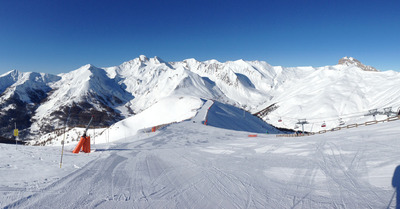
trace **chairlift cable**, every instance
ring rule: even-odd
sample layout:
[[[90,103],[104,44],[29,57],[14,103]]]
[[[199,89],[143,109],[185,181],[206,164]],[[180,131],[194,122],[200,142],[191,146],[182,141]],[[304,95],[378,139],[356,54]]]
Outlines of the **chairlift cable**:
[[[339,125],[343,125],[346,123],[345,120],[346,119],[350,119],[354,118],[365,117],[366,111],[361,111],[363,112],[357,112],[344,114],[336,116],[328,117],[308,118],[306,119],[309,121],[314,123],[318,123],[338,121],[339,118]],[[272,118],[268,117],[269,116],[275,116],[279,117],[278,122],[282,122],[283,120],[290,121],[296,121],[299,119],[298,118],[283,116],[279,116],[273,113],[266,116],[270,119]],[[397,114],[400,110],[400,105],[397,111],[397,112]],[[383,109],[381,108],[374,108],[377,109]],[[283,125],[285,125],[284,122]]]

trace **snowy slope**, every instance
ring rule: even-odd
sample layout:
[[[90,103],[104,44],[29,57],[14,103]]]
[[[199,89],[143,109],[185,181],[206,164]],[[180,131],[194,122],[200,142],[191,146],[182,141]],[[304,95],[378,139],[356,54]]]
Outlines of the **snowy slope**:
[[[49,74],[32,72],[24,73],[14,70],[0,76],[0,125],[1,123],[0,130],[1,136],[6,136],[8,139],[11,134],[15,124],[18,124],[18,128],[22,129],[21,134],[24,135],[28,134],[26,130],[33,124],[30,120],[33,113],[40,105],[41,101],[47,97],[47,93],[52,90],[51,85],[61,79],[60,77]]]
[[[271,123],[277,126],[293,128],[298,119],[307,119],[310,124],[307,131],[318,131],[324,129],[320,126],[326,121],[327,129],[338,127],[340,118],[348,124],[373,120],[372,116],[367,117],[363,116],[371,109],[378,108],[380,112],[386,107],[393,107],[393,111],[397,111],[400,106],[400,74],[392,71],[382,72],[366,72],[354,66],[348,67],[341,65],[333,66],[315,69],[313,72],[302,78],[294,81],[287,82],[279,87],[273,95],[275,97],[266,105],[275,104],[280,107],[268,115]],[[386,115],[380,115],[376,119],[383,119],[387,117]],[[283,123],[277,122],[280,117]]]
[[[143,133],[110,143],[91,145],[96,151],[89,154],[71,154],[73,146],[65,146],[62,170],[60,167],[60,159],[61,147],[42,147],[20,146],[0,144],[0,198],[0,207],[5,208],[394,208],[399,203],[395,196],[396,189],[392,185],[392,180],[397,183],[400,176],[395,171],[400,164],[399,144],[398,139],[400,122],[393,122],[308,137],[290,138],[277,138],[273,135],[260,134],[255,138],[248,138],[249,133],[216,128],[188,121],[165,127],[155,133]]]
[[[398,136],[400,121],[306,137],[290,138],[276,138],[273,134],[260,134],[254,138],[247,135],[268,131],[272,133],[274,129],[237,107],[255,113],[271,105],[276,105],[263,119],[276,126],[293,129],[298,119],[306,119],[311,123],[305,126],[305,131],[317,131],[322,129],[321,124],[325,121],[328,129],[339,125],[339,117],[347,124],[372,120],[372,116],[365,116],[369,109],[391,107],[395,113],[400,105],[400,74],[392,71],[382,72],[363,71],[358,63],[350,62],[324,67],[300,67],[288,68],[270,65],[266,62],[241,60],[223,63],[213,60],[202,62],[190,59],[179,62],[166,62],[157,57],[151,59],[143,56],[117,66],[103,69],[88,65],[66,74],[55,76],[37,73],[20,73],[15,70],[0,76],[0,85],[3,111],[0,115],[5,121],[4,113],[10,111],[6,123],[12,121],[11,115],[22,115],[20,121],[27,120],[29,129],[37,141],[59,146],[64,138],[63,129],[53,130],[58,127],[63,127],[69,117],[63,166],[60,170],[61,146],[36,147],[30,146],[0,145],[0,207],[9,208],[163,208],[394,208],[397,203],[392,181],[396,182],[400,175],[395,173],[400,163]],[[96,114],[94,124],[113,125],[108,128],[90,129],[88,133],[92,138],[92,154],[71,154],[83,129],[73,126],[87,123],[92,114]],[[150,127],[163,124],[171,124],[153,133],[148,133]],[[14,127],[7,127],[1,134],[9,134]],[[18,112],[16,107],[31,107]],[[208,127],[201,123],[206,117],[208,121]],[[18,95],[18,100],[10,100],[14,95]],[[386,115],[378,115],[376,119],[383,119]],[[44,96],[35,100],[34,94]]]
[[[139,112],[147,108],[163,97],[174,94],[188,95],[211,99],[240,107],[252,112],[256,112],[274,103],[279,104],[279,111],[274,112],[271,117],[285,117],[295,120],[285,125],[277,123],[273,125],[292,129],[297,119],[309,118],[316,123],[321,123],[325,120],[332,120],[334,116],[336,122],[328,123],[327,128],[336,127],[340,117],[356,113],[366,113],[370,109],[391,106],[398,108],[400,104],[397,97],[391,96],[397,94],[397,84],[399,80],[399,74],[392,71],[384,72],[364,72],[361,62],[344,62],[338,65],[315,68],[311,67],[302,67],[286,68],[278,66],[270,66],[267,62],[238,60],[231,62],[221,63],[215,60],[201,62],[194,59],[188,59],[181,62],[174,62],[166,63],[157,57],[149,58],[142,56],[119,66],[106,69],[110,76],[126,86],[127,91],[135,95],[131,108]],[[387,89],[390,89],[391,94],[386,96]],[[364,86],[371,86],[371,88],[364,88]],[[353,57],[346,60],[355,60]],[[326,111],[328,114],[319,114]],[[376,103],[380,100],[385,102]]]
[[[51,90],[50,85],[60,79],[60,77],[54,75],[42,73],[38,73],[34,72],[23,73],[16,71],[11,71],[5,74],[0,77],[0,92],[2,92],[0,99],[0,103],[5,103],[3,102],[13,97],[23,102],[30,103],[39,103],[41,99],[45,98],[47,92]]]
[[[194,117],[196,114],[198,109],[200,109],[204,103],[203,101],[197,98],[193,97],[168,97],[161,100],[147,109],[136,115],[132,116],[117,123],[112,126],[106,131],[98,137],[100,141],[101,140],[106,141],[106,137],[111,137],[111,141],[117,140],[135,135],[139,130],[148,128],[146,131],[150,131],[152,127],[160,125],[173,123],[182,121]]]
[[[172,95],[193,96],[201,98],[218,98],[223,96],[219,89],[213,87],[212,82],[203,79],[198,75],[186,70],[182,67],[174,68],[169,64],[157,57],[150,59],[144,56],[140,56],[139,58],[126,62],[119,66],[106,69],[110,77],[118,81],[129,92],[136,97],[131,102],[130,108],[136,113],[140,112],[154,104],[161,99]]]
[[[205,102],[199,98],[193,97],[182,97],[172,96],[160,100],[155,104],[140,113],[133,115],[114,124],[108,128],[104,128],[93,130],[93,126],[89,129],[88,134],[98,143],[110,142],[133,136],[140,132],[147,132],[151,131],[151,128],[155,126],[174,123],[189,119],[195,116],[198,110],[201,110]],[[43,135],[36,141],[31,142],[34,143],[44,143],[47,145],[61,145],[61,141],[64,140],[66,144],[73,143],[71,144],[76,144],[80,136],[83,134],[84,128],[74,128],[72,129],[68,129],[64,137],[63,131],[58,131]]]
[[[317,131],[337,127],[341,120],[347,124],[372,120],[373,116],[365,116],[368,111],[377,108],[379,112],[390,106],[395,113],[400,106],[399,93],[400,73],[391,71],[381,72],[365,71],[368,66],[353,58],[345,57],[337,65],[321,67],[290,67],[272,66],[262,61],[248,61],[240,60],[221,63],[216,60],[200,61],[189,59],[179,62],[166,62],[157,57],[149,58],[142,56],[114,67],[102,68],[87,65],[71,72],[54,77],[60,80],[41,86],[45,93],[40,93],[40,104],[18,121],[29,121],[22,129],[32,138],[36,140],[43,135],[65,126],[68,117],[70,126],[84,126],[92,115],[96,115],[95,126],[108,126],[135,114],[139,114],[165,98],[172,97],[193,97],[216,101],[244,109],[252,113],[258,112],[272,105],[276,107],[262,118],[276,127],[293,129],[299,119],[306,119],[311,124],[306,127],[307,131]],[[0,77],[0,88],[6,88],[2,96],[11,95],[16,91],[24,100],[27,106],[32,99],[28,96],[41,91],[31,91],[27,88],[13,88],[24,74],[13,71]],[[15,104],[2,102],[3,108],[10,108]],[[386,115],[378,115],[376,119],[384,119]],[[326,129],[320,126],[326,122]],[[8,135],[2,130],[2,136]]]
[[[253,108],[267,100],[268,96],[268,92],[272,87],[273,80],[264,74],[263,73],[269,73],[264,70],[272,68],[266,62],[262,73],[257,68],[254,68],[250,63],[240,60],[233,62],[221,63],[215,60],[200,62],[193,59],[189,59],[182,62],[173,63],[173,66],[178,67],[182,67],[201,76],[201,77],[206,78],[211,81],[213,85],[217,88],[224,94],[225,98],[219,98],[213,97],[212,99],[246,108],[247,106],[251,106],[247,109]]]
[[[5,90],[16,82],[20,76],[19,77],[20,72],[16,70],[12,70],[0,76],[0,93],[3,93],[4,91]]]
[[[210,108],[207,115],[207,125],[208,125],[220,128],[241,131],[246,131],[256,133],[261,133],[278,134],[282,132],[271,126],[267,124],[262,120],[243,110],[233,106],[224,104],[219,102],[215,102]]]
[[[161,100],[147,109],[135,115],[129,117],[114,124],[108,128],[93,129],[93,127],[89,129],[87,134],[92,137],[96,144],[110,142],[131,137],[139,133],[151,131],[152,127],[167,125],[187,120],[189,120],[194,123],[203,124],[207,120],[207,125],[210,126],[239,131],[246,131],[256,133],[283,134],[282,132],[273,127],[251,114],[233,106],[209,100],[205,101],[196,97],[171,96]],[[65,136],[63,130],[59,130],[55,132],[43,135],[40,139],[32,142],[32,144],[51,145],[61,145],[62,139],[67,144],[76,144],[83,133],[84,128],[74,128],[66,130]]]
[[[127,115],[130,109],[123,106],[134,97],[124,90],[113,80],[109,78],[104,70],[90,65],[86,65],[78,69],[67,74],[63,74],[61,80],[55,83],[51,86],[54,91],[47,98],[36,111],[32,119],[34,122],[31,128],[31,132],[41,134],[48,130],[65,126],[65,122],[68,117],[70,126],[83,124],[88,121],[83,121],[83,117],[89,117],[94,114],[98,120],[95,125],[110,125],[122,119],[124,114]]]

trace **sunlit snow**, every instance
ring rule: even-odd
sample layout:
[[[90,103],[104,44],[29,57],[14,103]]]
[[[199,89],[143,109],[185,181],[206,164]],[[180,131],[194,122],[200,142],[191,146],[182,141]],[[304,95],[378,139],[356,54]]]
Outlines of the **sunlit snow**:
[[[208,109],[212,103],[184,98],[194,103],[198,108],[189,120],[172,124],[155,132],[141,132],[116,140],[92,143],[92,153],[71,154],[74,144],[65,146],[62,167],[60,169],[61,146],[32,147],[0,144],[0,194],[0,206],[6,208],[149,208],[395,208],[396,202],[392,181],[395,169],[400,163],[398,135],[400,122],[392,122],[333,132],[327,134],[293,138],[278,138],[272,134],[257,134],[257,137],[247,137],[253,132],[245,132],[207,126],[196,121],[204,120]],[[129,125],[138,124],[133,118],[119,124],[135,133],[135,127]],[[109,138],[120,138],[116,131],[111,133]],[[162,111],[163,107],[154,108],[152,112]]]

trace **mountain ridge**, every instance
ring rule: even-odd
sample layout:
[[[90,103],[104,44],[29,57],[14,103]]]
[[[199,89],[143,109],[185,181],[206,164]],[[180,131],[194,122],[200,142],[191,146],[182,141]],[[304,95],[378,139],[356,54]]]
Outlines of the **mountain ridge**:
[[[360,68],[365,71],[372,71],[377,72],[379,71],[375,68],[374,67],[362,64],[360,61],[352,57],[346,57],[348,56],[341,58],[338,63],[340,65],[345,65],[347,66],[354,65]]]
[[[13,120],[15,108],[13,104],[21,104],[18,108],[29,113],[23,117],[28,123],[21,127],[23,135],[30,140],[65,125],[68,118],[70,126],[85,124],[91,115],[97,115],[93,125],[107,126],[145,110],[164,98],[172,96],[188,96],[213,100],[238,107],[255,113],[275,103],[277,108],[262,118],[276,127],[293,129],[298,118],[308,118],[316,124],[322,123],[324,118],[339,118],[346,114],[390,106],[396,108],[400,105],[399,86],[400,74],[395,72],[363,71],[364,64],[353,58],[342,58],[338,65],[319,67],[292,67],[272,66],[264,61],[247,61],[243,60],[229,61],[222,63],[216,60],[200,61],[188,59],[178,62],[165,62],[160,57],[149,58],[142,55],[136,58],[114,67],[98,68],[91,64],[85,65],[71,72],[58,75],[36,74],[29,81],[35,92],[43,91],[34,103],[26,99],[16,98],[8,102],[0,102],[4,108],[0,113],[0,120]],[[20,95],[11,87],[22,85],[22,77],[18,71],[11,71],[0,76],[0,89],[5,89],[0,98],[10,94]],[[348,122],[367,119],[361,116],[357,118],[343,118]],[[1,130],[1,135],[6,137],[11,126]],[[339,125],[333,122],[326,121],[330,129]],[[277,122],[279,118],[285,118],[284,123]],[[26,89],[26,96],[31,94]],[[46,77],[52,77],[47,82]],[[314,127],[314,131],[321,130]],[[380,92],[393,92],[386,94]]]

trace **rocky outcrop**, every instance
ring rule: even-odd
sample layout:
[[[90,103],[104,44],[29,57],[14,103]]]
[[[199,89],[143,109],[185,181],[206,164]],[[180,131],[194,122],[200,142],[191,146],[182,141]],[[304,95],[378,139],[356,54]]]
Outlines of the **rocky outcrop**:
[[[352,57],[344,57],[340,59],[338,63],[340,65],[344,65],[348,66],[353,65],[358,67],[365,71],[372,71],[377,72],[379,71],[375,68],[374,67],[362,64],[360,61]]]

